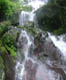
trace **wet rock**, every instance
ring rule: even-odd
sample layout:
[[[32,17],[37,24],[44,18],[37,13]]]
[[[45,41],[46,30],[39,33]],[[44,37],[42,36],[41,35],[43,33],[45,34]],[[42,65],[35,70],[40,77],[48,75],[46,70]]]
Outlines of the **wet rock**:
[[[50,69],[55,71],[57,73],[62,76],[61,79],[61,80],[65,80],[66,79],[66,75],[65,71],[66,67],[61,65],[55,65],[57,64],[50,66],[48,65]]]
[[[37,44],[34,50],[34,55],[38,56],[40,60],[42,60],[43,62],[45,56],[45,59],[55,60],[59,62],[57,63],[61,62],[61,56],[63,55],[61,55],[59,50],[57,49],[53,43],[49,38],[44,38],[46,39],[40,39],[39,43]]]
[[[63,37],[63,39],[66,43],[66,33]]]
[[[39,64],[39,65],[37,69],[36,76],[36,80],[58,80],[56,79],[60,80],[58,78],[58,74],[54,72],[50,69],[49,68],[47,65],[43,64]]]
[[[44,54],[46,54],[51,58],[55,60],[57,60],[61,58],[61,53],[60,55],[59,51],[54,45],[52,41],[51,42],[45,41],[47,42],[44,42],[43,46],[44,50]]]
[[[26,79],[24,80],[36,80],[36,76],[37,64],[34,64],[31,60],[27,60],[29,61],[26,61],[25,67],[26,73]]]
[[[31,60],[27,60],[25,66],[25,71],[26,73],[24,77],[26,78],[23,80],[60,80],[59,77],[60,79],[60,75],[59,74],[54,71],[56,70],[51,69],[50,66],[42,63],[41,64],[38,60],[38,66],[37,63],[33,63]],[[62,80],[62,79],[61,78],[61,80]]]

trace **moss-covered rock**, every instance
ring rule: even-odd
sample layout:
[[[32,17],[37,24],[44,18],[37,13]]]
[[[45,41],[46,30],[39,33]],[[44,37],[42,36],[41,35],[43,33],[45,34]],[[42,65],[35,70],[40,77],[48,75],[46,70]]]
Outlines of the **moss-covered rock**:
[[[5,21],[1,23],[0,24],[0,51],[4,53],[5,55],[6,53],[9,54],[10,52],[11,56],[17,57],[16,56],[16,50],[17,52],[16,44],[16,40],[19,32],[18,29],[12,26],[11,25],[9,21]]]
[[[0,57],[2,57],[3,62],[4,66],[5,76],[6,80],[14,80],[15,76],[15,70],[16,58],[16,54],[17,50],[16,45],[16,40],[19,32],[18,29],[13,26],[11,26],[11,24],[7,22],[2,22],[4,23],[0,23],[0,36],[1,34],[0,39]],[[2,62],[2,61],[1,60],[1,62]],[[12,76],[13,76],[13,77],[12,78]],[[1,78],[1,80],[2,80],[2,79]]]
[[[16,45],[16,41],[18,33],[18,31],[14,28],[12,29],[6,33],[4,35],[2,38],[2,45],[9,51],[12,56],[16,56],[16,50],[17,52]]]
[[[35,27],[34,28],[34,23],[33,22],[29,22],[23,26],[19,26],[21,25],[17,26],[18,28],[26,30],[27,32],[33,36],[35,36],[39,31],[39,29]]]

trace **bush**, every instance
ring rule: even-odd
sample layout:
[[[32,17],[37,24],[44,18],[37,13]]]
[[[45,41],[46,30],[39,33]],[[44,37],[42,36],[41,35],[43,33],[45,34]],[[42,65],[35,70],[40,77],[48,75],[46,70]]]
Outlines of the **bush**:
[[[10,21],[2,21],[4,22],[0,23],[0,39],[1,39],[3,35],[7,32],[10,25],[11,25]]]
[[[7,53],[8,55],[8,50],[10,52],[12,56],[16,56],[16,50],[15,43],[17,35],[18,32],[16,31],[15,30],[14,34],[10,34],[9,32],[9,28],[11,24],[9,23],[11,22],[7,21],[9,22],[5,21],[1,23],[0,26],[0,51],[4,53]],[[11,28],[10,29],[11,31]]]
[[[11,0],[0,0],[0,21],[2,21],[9,18],[9,16],[11,16],[16,13],[17,13],[19,9],[21,6],[19,2],[15,2]]]
[[[48,0],[48,3],[38,10],[37,9],[36,16],[37,16],[38,23],[40,28],[44,30],[46,30],[51,32],[55,32],[56,31],[57,33],[66,33],[66,1],[65,0]],[[61,30],[62,32],[60,32]],[[62,29],[62,30],[61,29]]]

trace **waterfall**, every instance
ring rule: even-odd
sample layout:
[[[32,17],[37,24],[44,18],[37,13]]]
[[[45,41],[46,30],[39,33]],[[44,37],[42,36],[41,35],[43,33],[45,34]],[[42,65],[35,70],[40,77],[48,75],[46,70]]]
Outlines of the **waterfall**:
[[[19,46],[18,51],[17,51],[18,53],[17,53],[17,64],[16,64],[16,80],[28,80],[28,79],[25,79],[25,75],[26,75],[26,70],[25,70],[26,68],[25,68],[25,64],[26,66],[29,66],[29,64],[32,65],[30,68],[32,67],[32,69],[36,70],[34,68],[36,67],[37,63],[36,61],[34,61],[34,59],[31,58],[31,57],[29,57],[29,54],[31,54],[32,53],[32,51],[30,51],[32,46],[32,47],[33,50],[33,46],[34,46],[33,39],[30,39],[30,37],[29,34],[27,32],[23,30],[21,31],[20,37],[19,36],[18,43],[17,44]],[[31,21],[34,21],[35,13],[34,13],[40,7],[40,5],[43,5],[44,4],[43,1],[40,0],[28,0],[28,4],[27,4],[28,6],[32,6],[32,11],[31,12],[28,12],[28,11],[20,11],[20,14],[19,14],[19,23],[20,25],[25,25],[27,23]],[[22,59],[24,57],[24,59]],[[19,58],[21,58],[19,59]],[[37,3],[38,3],[38,4]],[[34,4],[35,4],[35,5]],[[30,52],[31,52],[31,53]],[[22,55],[23,54],[23,55]],[[23,57],[22,56],[23,56]],[[27,64],[27,65],[26,64]],[[27,68],[28,69],[28,68]]]
[[[19,16],[19,23],[20,25],[24,25],[30,21],[33,21],[34,19],[34,14],[32,12],[22,11],[21,12]]]
[[[26,31],[22,30],[21,31],[20,36],[19,36],[17,44],[18,46],[17,56],[16,71],[16,80],[45,80],[43,79],[48,80],[55,80],[56,73],[50,70],[48,72],[48,67],[44,64],[40,62],[42,61],[38,61],[31,57],[32,53],[31,52],[33,51],[34,47],[34,41],[33,37],[29,35]],[[57,80],[59,80],[59,76],[58,78]],[[60,75],[56,75],[58,76]]]
[[[23,78],[25,74],[25,65],[27,60],[29,62],[29,59],[32,63],[35,63],[35,61],[30,57],[31,53],[30,52],[32,52],[33,49],[34,43],[33,43],[33,38],[31,39],[31,36],[27,32],[23,30],[21,30],[21,33],[18,40],[18,43],[17,43],[19,45],[19,48],[18,48],[18,53],[17,53],[17,64],[16,64],[16,80],[25,80]],[[23,58],[24,57],[24,60],[22,61],[22,59],[21,58]],[[20,50],[23,50],[20,52]],[[20,59],[18,60],[19,57]],[[32,49],[31,48],[32,47]],[[22,55],[22,54],[24,54]],[[19,56],[19,55],[21,55]],[[31,51],[30,51],[31,50]],[[30,54],[30,55],[29,54]],[[23,55],[24,55],[24,56]],[[23,56],[23,57],[22,56]]]
[[[32,11],[28,12],[30,11],[20,11],[19,18],[19,23],[20,25],[24,25],[29,22],[33,22],[35,17],[35,11],[43,5],[45,4],[45,1],[39,0],[28,0],[28,4],[27,2],[26,6],[31,6],[32,7]]]
[[[34,38],[28,33],[24,30],[21,30],[20,36],[19,36],[17,44],[18,48],[17,52],[17,56],[16,71],[16,80],[60,80],[59,75],[60,74],[55,74],[57,73],[51,70],[44,64],[39,60],[38,60],[30,56],[32,55],[33,57],[34,43]],[[19,17],[19,24],[24,26],[25,24],[31,21],[35,22],[33,21],[35,21],[35,11],[43,5],[46,4],[42,1],[44,0],[28,0],[28,1],[27,5],[30,6],[32,6],[32,10],[31,12],[25,11],[21,11]],[[65,58],[66,58],[66,51],[65,47],[66,49],[66,44],[63,40],[62,36],[59,36],[59,39],[53,35],[49,33],[48,32],[49,37],[57,48],[59,49]]]

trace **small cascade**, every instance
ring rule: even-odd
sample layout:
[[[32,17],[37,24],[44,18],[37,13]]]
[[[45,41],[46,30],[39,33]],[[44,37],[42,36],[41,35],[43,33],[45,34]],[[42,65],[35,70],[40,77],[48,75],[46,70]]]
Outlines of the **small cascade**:
[[[25,80],[23,78],[25,74],[25,65],[28,60],[28,62],[31,61],[33,65],[33,63],[35,63],[35,61],[30,56],[29,54],[32,54],[30,53],[31,46],[33,48],[34,45],[33,43],[33,39],[31,39],[31,38],[27,32],[23,30],[21,31],[20,37],[19,36],[18,43],[17,44],[20,47],[18,48],[18,53],[17,53],[17,64],[16,64],[16,80]],[[23,57],[25,58],[22,60]],[[22,57],[22,56],[24,56]],[[18,59],[18,58],[20,58]]]
[[[26,6],[31,6],[32,7],[32,11],[20,11],[19,18],[19,23],[20,25],[24,25],[29,22],[33,22],[35,17],[35,11],[43,5],[44,5],[45,2],[41,0],[28,0],[28,4],[27,2]]]
[[[44,5],[44,2],[40,0],[33,0],[29,2],[28,5],[32,6],[33,10],[32,8],[32,12],[34,12],[38,9],[43,5]]]
[[[22,11],[21,10],[19,17],[19,23],[20,25],[24,25],[30,21],[33,21],[34,19],[34,14],[32,12]]]
[[[65,60],[66,58],[66,43],[63,39],[63,36],[65,35],[59,36],[57,37],[49,33],[48,34],[50,38],[58,49],[62,52],[60,53],[63,54],[64,58]]]

